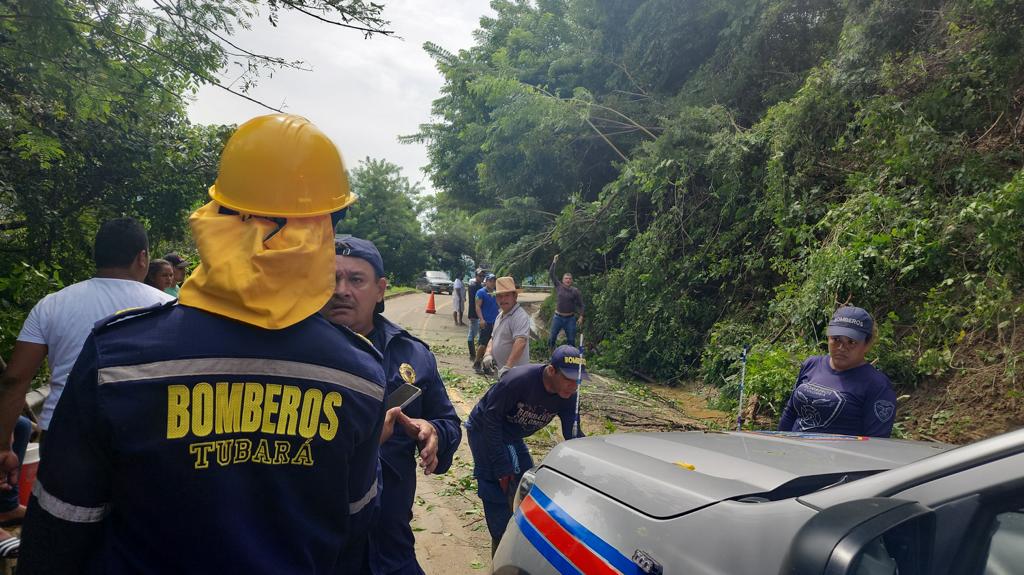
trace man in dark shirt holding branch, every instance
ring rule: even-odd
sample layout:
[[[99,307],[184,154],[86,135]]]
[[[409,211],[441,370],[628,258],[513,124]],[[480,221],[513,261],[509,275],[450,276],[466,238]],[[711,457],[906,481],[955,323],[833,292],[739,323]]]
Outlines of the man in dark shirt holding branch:
[[[564,330],[567,345],[577,345],[576,338],[576,332],[577,326],[581,326],[584,318],[583,313],[584,308],[581,294],[578,288],[573,286],[573,277],[571,273],[566,272],[559,281],[554,270],[560,256],[556,254],[553,259],[549,271],[549,276],[555,288],[557,300],[556,309],[551,322],[551,332],[549,338],[549,347],[554,350],[559,332]]]

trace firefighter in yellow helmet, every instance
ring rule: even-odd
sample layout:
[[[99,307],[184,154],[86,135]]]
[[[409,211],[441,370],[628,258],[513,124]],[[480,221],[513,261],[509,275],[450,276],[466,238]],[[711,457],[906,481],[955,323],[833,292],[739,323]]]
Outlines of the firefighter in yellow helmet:
[[[100,323],[85,345],[53,419],[25,527],[19,572],[134,574],[141,571],[189,573],[364,573],[367,528],[377,497],[377,457],[383,417],[384,376],[377,353],[365,340],[316,314],[334,291],[332,216],[353,203],[341,158],[331,141],[308,120],[293,115],[269,115],[242,124],[226,145],[210,201],[189,218],[202,262],[181,288],[180,302],[121,314]]]

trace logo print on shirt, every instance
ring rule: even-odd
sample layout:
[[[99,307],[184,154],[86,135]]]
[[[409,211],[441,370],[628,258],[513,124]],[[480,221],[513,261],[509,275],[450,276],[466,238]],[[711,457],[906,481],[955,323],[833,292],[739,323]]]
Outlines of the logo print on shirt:
[[[839,414],[846,402],[841,393],[833,389],[812,383],[804,383],[797,388],[795,392],[798,406],[797,410],[799,417],[798,422],[800,429],[804,431],[828,426]]]
[[[875,402],[874,407],[874,412],[879,421],[886,422],[894,415],[895,410],[895,406],[892,402],[885,400],[880,400]]]
[[[544,427],[553,420],[556,414],[539,406],[528,405],[522,402],[517,402],[517,411],[506,418],[509,423],[518,425],[531,434]]]

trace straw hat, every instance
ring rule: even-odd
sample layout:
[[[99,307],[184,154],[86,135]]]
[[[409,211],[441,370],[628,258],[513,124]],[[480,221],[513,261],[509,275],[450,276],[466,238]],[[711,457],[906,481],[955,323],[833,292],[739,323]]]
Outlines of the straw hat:
[[[517,289],[515,283],[514,278],[510,276],[497,277],[494,295],[499,295],[505,293],[517,293],[522,290]]]

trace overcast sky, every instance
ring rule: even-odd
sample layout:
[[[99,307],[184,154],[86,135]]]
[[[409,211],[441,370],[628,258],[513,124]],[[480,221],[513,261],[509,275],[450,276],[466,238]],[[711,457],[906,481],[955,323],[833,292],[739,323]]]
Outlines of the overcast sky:
[[[472,35],[482,14],[492,14],[487,0],[385,0],[384,14],[400,39],[380,37],[365,40],[361,33],[313,21],[310,17],[284,12],[276,29],[261,18],[251,30],[238,32],[231,41],[248,50],[306,62],[312,72],[285,70],[261,79],[249,95],[281,109],[307,117],[336,142],[349,169],[367,156],[390,161],[403,167],[403,173],[411,182],[420,182],[425,191],[433,192],[428,178],[420,169],[427,164],[426,146],[397,143],[397,136],[416,133],[419,125],[430,120],[430,104],[438,95],[443,79],[421,46],[429,40],[452,52],[472,46]],[[201,88],[188,111],[194,123],[239,123],[270,111],[213,86]],[[238,74],[229,70],[221,76],[227,84]]]

